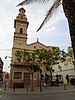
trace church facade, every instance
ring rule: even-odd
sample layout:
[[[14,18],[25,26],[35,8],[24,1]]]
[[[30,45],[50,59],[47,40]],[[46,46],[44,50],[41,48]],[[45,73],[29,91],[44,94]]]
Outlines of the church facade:
[[[25,14],[25,10],[24,8],[20,8],[19,11],[19,13],[14,21],[14,27],[15,29],[13,41],[12,56],[12,60],[10,65],[11,67],[10,72],[9,85],[10,87],[14,87],[15,84],[15,87],[24,87],[25,84],[29,84],[29,86],[31,86],[32,80],[31,81],[31,76],[24,66],[23,63],[17,62],[15,54],[16,51],[23,50],[27,50],[28,52],[32,52],[36,49],[41,49],[43,48],[49,50],[51,50],[55,47],[51,46],[47,46],[39,42],[38,38],[37,41],[33,43],[29,44],[27,44],[27,30],[29,22],[28,23],[27,18]],[[35,73],[34,72],[33,81],[33,85],[35,86],[39,86],[40,78],[39,72]],[[42,66],[41,68],[43,73],[45,73],[45,70]],[[27,81],[28,83],[25,82]]]

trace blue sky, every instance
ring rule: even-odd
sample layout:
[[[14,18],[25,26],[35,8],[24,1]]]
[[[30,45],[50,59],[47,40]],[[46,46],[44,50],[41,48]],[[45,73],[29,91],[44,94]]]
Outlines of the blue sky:
[[[27,33],[28,35],[28,39],[27,43],[29,44],[34,42],[38,40],[36,39],[39,38],[39,41],[44,44],[48,46],[50,45],[51,46],[57,46],[62,50],[63,48],[66,52],[68,46],[72,45],[71,44],[70,36],[69,32],[68,23],[66,17],[65,17],[62,9],[57,11],[58,12],[54,14],[48,22],[48,23],[44,25],[44,26],[40,31],[36,33],[36,31],[40,25],[44,18],[46,14],[46,12],[50,6],[49,2],[48,4],[40,5],[42,4],[32,4],[27,6],[23,6],[26,10],[26,13],[25,13],[27,17],[29,24]],[[4,63],[4,71],[9,71],[8,65],[9,67],[10,65],[10,61],[9,57],[6,61],[4,58],[6,56],[11,56],[11,51],[13,44],[14,28],[14,20],[19,12],[18,13],[19,8],[23,7],[21,5],[20,7],[16,7],[17,4],[23,0],[7,0],[9,1],[5,0],[0,0],[0,57],[3,59]]]

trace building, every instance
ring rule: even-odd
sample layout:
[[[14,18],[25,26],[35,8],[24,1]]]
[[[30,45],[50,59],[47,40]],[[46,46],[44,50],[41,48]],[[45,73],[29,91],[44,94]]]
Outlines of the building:
[[[28,84],[31,88],[32,83],[32,79],[30,74],[25,67],[26,65],[25,66],[23,62],[18,62],[16,58],[15,53],[16,51],[20,51],[21,49],[21,51],[26,50],[29,52],[32,52],[36,50],[37,49],[41,49],[43,48],[47,50],[53,50],[51,49],[56,48],[58,47],[51,46],[47,46],[39,42],[39,40],[37,37],[37,41],[33,43],[29,44],[27,44],[27,31],[29,23],[25,14],[25,10],[24,8],[20,8],[19,11],[19,13],[14,21],[14,26],[15,30],[13,40],[13,44],[12,53],[11,62],[10,66],[11,66],[10,72],[9,85],[11,87],[23,87],[27,85]],[[65,62],[58,64],[54,65],[53,68],[55,71],[53,73],[54,76],[56,76],[56,74],[61,75],[64,77],[68,74],[71,76],[69,77],[73,76],[73,77],[75,76],[75,72],[73,63],[68,61],[65,61]],[[33,78],[33,86],[39,86],[40,84],[40,74],[39,72],[35,72]],[[41,66],[42,72],[42,73],[44,76],[46,72],[47,74],[51,72],[48,72],[44,66]]]
[[[27,18],[25,14],[25,10],[26,9],[23,8],[19,9],[19,13],[14,21],[14,26],[15,30],[14,35],[13,42],[12,55],[11,60],[12,60],[10,65],[11,67],[10,72],[9,85],[10,87],[14,87],[15,84],[15,87],[24,87],[24,85],[29,84],[31,87],[31,81],[32,83],[31,76],[27,70],[26,69],[23,63],[17,62],[17,60],[15,56],[15,52],[18,50],[27,50],[28,52],[32,52],[36,49],[41,49],[43,48],[49,50],[51,50],[55,47],[51,46],[47,46],[39,42],[39,39],[37,39],[37,41],[33,43],[29,44],[27,44],[27,30],[29,22],[28,23]],[[39,86],[39,81],[40,77],[38,72],[36,73],[34,73],[34,78],[33,76],[34,83],[33,81],[34,85],[35,86]],[[42,66],[41,65],[43,72],[44,74],[45,72],[45,68],[44,70]],[[28,83],[25,82],[27,81]]]
[[[53,75],[59,74],[57,75],[63,75],[61,76],[66,77],[67,73],[69,75],[70,81],[72,77],[73,78],[75,79],[75,69],[74,65],[73,60],[66,59],[66,60],[67,61],[61,62],[58,64],[53,66],[54,70],[55,68],[55,73],[54,71]]]
[[[1,58],[0,59],[0,81],[4,80],[3,79],[3,62]]]

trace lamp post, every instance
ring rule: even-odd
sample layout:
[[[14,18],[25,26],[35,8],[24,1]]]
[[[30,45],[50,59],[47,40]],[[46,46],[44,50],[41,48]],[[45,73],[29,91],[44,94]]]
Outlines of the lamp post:
[[[10,75],[9,82],[10,80],[9,84],[10,82],[10,87],[12,87],[12,74],[13,70],[12,67],[11,67],[10,71]],[[5,56],[5,59],[10,58],[12,61],[12,57],[8,56]],[[11,66],[13,65],[9,65]]]
[[[5,59],[9,58],[13,58],[12,57],[8,56],[5,56]]]

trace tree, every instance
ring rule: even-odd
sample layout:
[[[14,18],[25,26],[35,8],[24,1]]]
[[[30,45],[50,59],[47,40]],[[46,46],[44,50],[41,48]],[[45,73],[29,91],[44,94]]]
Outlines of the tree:
[[[32,84],[31,91],[33,91],[33,76],[34,72],[36,72],[40,70],[40,69],[37,64],[35,60],[35,52],[28,53],[30,52],[24,50],[22,51],[16,51],[15,55],[18,62],[20,62],[24,63],[24,65],[28,72],[31,74],[32,78]]]
[[[60,61],[62,62],[66,61],[66,52],[63,50],[61,50],[60,53]]]
[[[47,61],[45,62],[47,70],[50,71],[51,83],[51,87],[52,85],[52,73],[54,72],[53,65],[57,64],[57,63],[60,58],[60,52],[59,48],[53,48],[53,50],[49,51],[48,52],[47,56],[45,60]]]
[[[75,0],[52,0],[53,2],[52,6],[50,6],[49,10],[48,10],[46,15],[42,23],[37,31],[39,31],[43,26],[51,17],[52,13],[56,11],[59,5],[62,4],[63,10],[67,19],[68,20],[70,33],[72,45],[74,54],[74,63],[75,61]],[[24,0],[24,1],[18,4],[18,6],[26,4],[24,5],[27,5],[31,3],[36,2],[34,3],[39,2],[40,4],[40,2],[44,3],[52,1],[50,0]]]
[[[69,59],[70,62],[74,62],[74,55],[73,57],[74,53],[73,55],[73,49],[70,45],[67,50],[68,51],[67,55],[69,58]]]
[[[30,55],[28,59],[28,64],[29,64],[27,68],[27,70],[31,73],[32,79],[32,86],[31,91],[33,91],[33,76],[34,72],[36,72],[40,70],[39,66],[37,65],[36,60],[35,52],[31,52],[33,53],[30,53]]]
[[[59,48],[54,48],[51,50],[42,49],[38,49],[37,48],[36,53],[38,56],[38,60],[40,64],[45,65],[46,69],[46,70],[50,72],[51,82],[51,86],[52,84],[52,73],[54,72],[53,65],[58,63],[56,62],[61,58],[59,56],[60,52]],[[46,74],[46,73],[45,72],[45,74]],[[48,79],[48,78],[47,77],[47,79]],[[45,82],[46,82],[46,81],[45,80]]]

